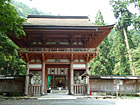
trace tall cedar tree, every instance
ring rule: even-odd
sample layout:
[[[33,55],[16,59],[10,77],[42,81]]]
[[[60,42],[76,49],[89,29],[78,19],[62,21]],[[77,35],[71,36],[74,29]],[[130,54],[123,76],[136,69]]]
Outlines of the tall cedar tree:
[[[114,59],[114,61],[113,61],[115,64],[113,72],[113,75],[130,75],[130,70],[128,60],[126,46],[124,41],[124,37],[123,32],[119,31],[116,31],[113,38],[113,44],[111,50],[111,55]]]
[[[135,75],[134,69],[132,65],[132,57],[130,53],[130,47],[131,46],[128,46],[132,44],[128,43],[128,38],[132,43],[130,36],[128,34],[128,25],[129,27],[132,23],[132,18],[133,14],[129,11],[127,7],[129,3],[128,1],[120,0],[115,1],[117,0],[111,0],[110,3],[112,5],[115,18],[118,19],[118,22],[116,26],[116,31],[120,31],[124,36],[124,39],[126,46],[128,54],[129,61],[131,73],[133,75]],[[120,65],[121,67],[121,64]]]

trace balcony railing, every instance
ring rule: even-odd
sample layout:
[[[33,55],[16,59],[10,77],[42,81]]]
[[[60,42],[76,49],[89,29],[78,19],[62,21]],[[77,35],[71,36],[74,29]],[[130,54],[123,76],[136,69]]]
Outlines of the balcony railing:
[[[27,49],[23,48],[18,51],[24,51],[22,52],[26,51],[24,52],[29,51],[37,51],[40,52],[38,51],[43,52],[93,52],[91,53],[95,52],[93,53],[98,53],[97,48],[25,48]]]

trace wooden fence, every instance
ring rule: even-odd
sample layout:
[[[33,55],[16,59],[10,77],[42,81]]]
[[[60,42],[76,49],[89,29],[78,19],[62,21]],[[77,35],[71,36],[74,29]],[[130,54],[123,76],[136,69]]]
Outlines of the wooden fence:
[[[75,95],[86,95],[87,93],[87,84],[73,84],[73,91]]]
[[[41,84],[35,84],[33,85],[29,85],[28,89],[29,95],[34,96],[41,95]]]
[[[114,84],[114,79],[90,79],[90,90],[93,92],[99,92],[114,93],[116,91],[115,86],[116,88],[116,84]],[[121,85],[119,85],[119,91],[121,91],[121,93],[125,93],[123,94],[128,93],[136,93],[140,92],[140,80],[136,79],[123,79],[125,80],[121,80],[123,84]]]

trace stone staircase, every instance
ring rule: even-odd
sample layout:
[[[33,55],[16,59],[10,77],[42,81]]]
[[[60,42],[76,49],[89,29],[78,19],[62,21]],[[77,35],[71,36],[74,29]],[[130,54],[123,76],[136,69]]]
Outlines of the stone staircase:
[[[51,93],[64,93],[68,94],[68,90],[64,89],[60,90],[58,89],[53,89],[52,88]]]

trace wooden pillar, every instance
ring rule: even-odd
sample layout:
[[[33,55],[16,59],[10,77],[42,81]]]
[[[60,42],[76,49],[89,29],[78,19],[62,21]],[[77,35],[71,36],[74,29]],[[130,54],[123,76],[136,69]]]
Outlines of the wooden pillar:
[[[70,68],[70,94],[73,94],[73,83],[74,85],[73,80],[74,74],[73,65],[73,61],[71,61]]]
[[[72,93],[71,92],[70,85],[70,68],[68,68],[68,87],[69,93],[68,94]]]
[[[45,84],[45,62],[43,60],[42,65],[42,89],[41,94],[44,95],[46,93],[44,91],[45,87],[44,82]]]
[[[73,81],[74,76],[73,63],[73,55],[71,55],[70,68],[70,94],[73,94],[73,89],[74,79]]]
[[[68,89],[68,82],[69,84],[68,79],[68,68],[65,68],[65,77],[66,81],[65,79],[65,84],[67,88],[65,89]]]
[[[55,88],[55,75],[52,75],[53,78],[53,88]],[[55,71],[55,70],[54,70]],[[55,73],[55,72],[54,72]]]
[[[87,93],[89,96],[90,92],[90,86],[89,79],[89,75],[86,76],[87,82]],[[88,62],[86,60],[85,65],[87,74],[88,72],[89,74],[89,71]]]
[[[47,94],[47,85],[48,73],[48,68],[46,68],[45,73],[45,94]]]
[[[26,65],[26,72],[25,85],[25,95],[28,95],[28,91],[29,81],[29,62],[27,60]]]

